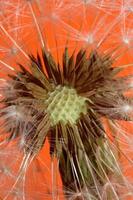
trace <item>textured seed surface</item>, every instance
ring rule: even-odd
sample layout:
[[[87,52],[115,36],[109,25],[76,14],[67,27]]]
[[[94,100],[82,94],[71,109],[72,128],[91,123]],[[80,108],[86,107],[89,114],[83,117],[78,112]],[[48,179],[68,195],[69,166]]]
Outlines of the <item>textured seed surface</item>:
[[[72,124],[75,124],[76,122],[80,117],[80,115],[81,113],[86,114],[87,110],[86,103],[86,99],[85,98],[78,95],[75,89],[66,87],[67,86],[59,86],[61,85],[57,86],[53,92],[49,93],[48,98],[46,101],[47,106],[47,110],[50,115],[51,120],[51,124],[54,125],[58,124],[60,122],[67,124],[68,122]]]

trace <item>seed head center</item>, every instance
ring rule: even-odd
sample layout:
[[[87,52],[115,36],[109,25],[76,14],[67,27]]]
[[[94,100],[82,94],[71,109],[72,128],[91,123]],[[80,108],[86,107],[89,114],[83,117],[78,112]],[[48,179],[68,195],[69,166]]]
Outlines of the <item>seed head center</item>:
[[[87,110],[86,102],[86,98],[79,96],[74,88],[69,88],[66,86],[60,86],[60,85],[56,87],[54,91],[53,91],[48,94],[48,98],[46,101],[47,107],[47,111],[50,115],[51,124],[54,126],[60,122],[66,124],[69,122],[71,124],[75,124],[76,122],[80,117],[81,113],[86,114]]]

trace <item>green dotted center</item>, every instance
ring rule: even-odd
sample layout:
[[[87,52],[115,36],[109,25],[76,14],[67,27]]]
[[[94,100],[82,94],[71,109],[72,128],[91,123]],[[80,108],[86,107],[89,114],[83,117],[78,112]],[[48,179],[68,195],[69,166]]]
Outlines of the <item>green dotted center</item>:
[[[54,91],[49,93],[48,95],[48,99],[46,101],[47,106],[47,110],[50,115],[51,120],[51,124],[54,125],[58,124],[60,122],[67,124],[68,122],[72,124],[76,123],[76,122],[79,118],[81,113],[86,114],[87,110],[86,103],[86,98],[82,97],[78,95],[75,89],[66,87],[67,86],[60,86],[60,85],[56,87]]]

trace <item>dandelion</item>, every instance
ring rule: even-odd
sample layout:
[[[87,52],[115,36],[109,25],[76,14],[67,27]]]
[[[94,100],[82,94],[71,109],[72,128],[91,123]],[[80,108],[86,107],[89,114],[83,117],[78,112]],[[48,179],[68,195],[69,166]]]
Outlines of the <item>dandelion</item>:
[[[74,5],[75,0],[71,2],[59,1],[52,1],[52,7],[47,1],[43,2],[35,1],[35,3],[30,1],[20,3],[18,0],[13,5],[11,0],[4,4],[5,8],[9,6],[16,10],[14,22],[17,22],[18,28],[15,23],[11,27],[5,27],[2,14],[0,26],[2,32],[10,42],[8,44],[11,48],[10,55],[6,48],[2,48],[9,57],[13,58],[14,67],[3,57],[0,61],[2,71],[0,90],[1,97],[0,102],[0,125],[1,129],[0,152],[0,170],[2,179],[9,175],[9,181],[0,186],[4,191],[0,192],[0,196],[3,200],[12,199],[37,199],[41,200],[45,199],[92,200],[114,200],[125,199],[133,196],[133,191],[132,182],[124,173],[122,162],[127,158],[128,162],[132,167],[132,161],[121,148],[127,144],[131,145],[128,134],[121,125],[121,123],[132,123],[133,117],[133,103],[132,96],[126,94],[131,88],[132,75],[122,76],[123,72],[126,67],[131,67],[133,64],[116,66],[117,61],[124,48],[129,48],[127,39],[123,45],[118,45],[118,41],[113,43],[113,47],[106,47],[103,52],[102,46],[110,36],[112,30],[126,14],[128,4],[122,5],[120,13],[116,17],[116,12],[119,8],[119,3],[112,3],[104,1],[79,1]],[[74,9],[80,8],[83,12],[84,25],[88,24],[87,17],[87,10],[90,5],[99,11],[91,28],[91,29],[97,25],[96,29],[88,31],[88,26],[82,34],[81,25],[79,31],[73,24],[74,17],[65,17],[72,5]],[[23,42],[18,36],[19,25],[22,29],[29,25],[38,35],[37,45],[42,47],[35,48],[35,53],[25,50]],[[50,48],[46,35],[44,36],[42,29],[44,20],[50,30],[50,26],[58,28],[58,25],[63,25],[63,30],[59,33],[54,33],[56,37],[54,38],[57,51],[57,60]],[[40,154],[47,142],[49,145],[49,151],[51,170],[40,158]],[[67,40],[77,41],[73,49],[68,42],[60,49],[58,38],[67,30]],[[101,23],[107,22],[111,12],[114,18],[108,26],[108,30],[102,29],[103,33],[103,37],[97,34],[101,28]],[[46,170],[51,180],[52,191],[48,190],[43,175],[43,170]],[[29,182],[28,175],[30,175],[35,183],[37,179],[40,185]],[[57,170],[59,171],[60,177],[63,185],[59,187]],[[104,17],[97,22],[100,12],[104,12],[106,10]],[[21,16],[26,17],[26,25],[22,22]],[[41,6],[47,7],[45,15],[43,12]],[[35,174],[35,170],[41,173],[40,177]],[[85,34],[92,31],[93,35]],[[81,43],[77,49],[77,42]],[[32,17],[34,26],[30,21]],[[12,161],[9,165],[10,156]],[[122,9],[125,5],[126,9]],[[117,38],[115,34],[112,36]],[[63,187],[63,194],[61,191]]]

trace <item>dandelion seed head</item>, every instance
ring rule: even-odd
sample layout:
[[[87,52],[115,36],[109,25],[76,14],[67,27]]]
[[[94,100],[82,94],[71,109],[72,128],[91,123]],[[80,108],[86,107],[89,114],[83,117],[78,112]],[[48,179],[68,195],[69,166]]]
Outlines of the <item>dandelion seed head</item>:
[[[18,50],[14,45],[10,50],[10,51],[12,55],[16,55],[18,51]]]
[[[48,104],[47,110],[50,114],[51,122],[52,120],[52,125],[55,125],[59,123],[57,122],[63,122],[65,125],[68,121],[69,122],[72,124],[74,124],[79,118],[81,113],[85,114],[87,112],[86,103],[85,104],[86,99],[83,97],[78,96],[75,89],[66,87],[66,86],[63,87],[59,85],[60,86],[57,86],[53,92],[49,93],[49,97],[46,102],[47,106]]]
[[[122,106],[122,111],[125,113],[131,112],[133,109],[133,107],[131,105],[127,104],[126,104]]]
[[[12,105],[9,109],[8,114],[10,116],[15,119],[20,120],[24,119],[23,111],[22,110],[21,106]]]
[[[51,13],[51,18],[54,20],[59,20],[59,15],[58,15],[54,12]]]
[[[24,135],[26,135],[26,133],[23,133],[23,135],[20,140],[19,145],[20,149],[23,148],[24,148],[25,144],[25,139]]]
[[[56,198],[57,189],[56,184],[57,175],[56,169],[59,169],[65,194],[65,187],[70,193],[66,193],[66,199],[77,200],[107,199],[109,194],[109,198],[119,200],[119,194],[116,187],[110,178],[114,174],[115,182],[123,181],[119,179],[120,172],[118,168],[117,141],[111,146],[112,143],[108,139],[108,128],[104,130],[103,118],[109,122],[111,127],[112,135],[116,133],[112,124],[120,120],[130,120],[130,116],[133,109],[128,98],[123,95],[127,88],[127,84],[123,87],[125,81],[118,78],[117,68],[113,67],[115,61],[114,57],[121,53],[121,47],[114,51],[115,45],[119,42],[123,48],[131,46],[132,42],[132,23],[130,22],[133,9],[130,0],[126,1],[90,0],[25,0],[20,1],[8,0],[4,2],[0,0],[2,9],[0,9],[1,24],[0,49],[2,54],[0,62],[2,66],[2,73],[6,73],[7,82],[1,81],[0,91],[4,98],[1,100],[1,135],[8,144],[13,146],[17,144],[17,151],[11,149],[8,154],[8,147],[4,149],[1,160],[6,159],[7,163],[0,168],[0,174],[5,176],[5,181],[8,185],[7,177],[11,176],[10,170],[19,168],[19,173],[13,172],[13,177],[16,182],[9,188],[8,192],[2,199],[21,199],[25,200],[34,199],[31,194],[32,186],[35,188],[35,195],[40,195],[37,185],[38,183],[42,195],[42,187],[40,187],[44,180],[37,183],[38,178],[35,173],[35,181],[37,184],[29,187],[31,173],[27,169],[32,160],[32,156],[36,156],[43,147],[47,138],[50,146],[50,156],[53,155],[58,159],[58,168],[51,158],[52,190],[52,196],[48,199],[62,199],[62,197]],[[42,177],[43,170],[45,165],[41,162],[37,163]],[[89,56],[88,52],[97,41],[97,47],[93,49]],[[44,194],[46,200],[51,195],[51,191]],[[23,157],[20,164],[18,163],[21,152]],[[82,42],[85,43],[86,48],[80,46]],[[106,138],[110,145],[105,146]],[[7,160],[11,156],[12,164]],[[4,190],[5,194],[5,188],[0,187],[0,191]],[[119,31],[119,23],[121,26],[121,34]],[[74,53],[69,56],[69,50]],[[13,63],[14,68],[7,63]],[[20,192],[15,189],[20,186]],[[19,51],[22,55],[16,56]],[[37,197],[39,200],[45,198],[41,197]],[[113,40],[119,37],[119,41]],[[102,187],[104,194],[102,199]],[[35,56],[34,51],[39,53]],[[32,42],[35,48],[31,47]],[[72,44],[68,41],[72,39]],[[15,66],[19,62],[19,67]],[[38,160],[34,158],[34,163]],[[65,46],[66,50],[62,53]],[[110,183],[104,186],[106,182]],[[30,196],[26,197],[28,192]]]
[[[86,38],[86,42],[89,44],[93,44],[94,40],[93,36],[91,35],[93,34],[89,34]]]
[[[127,45],[131,44],[130,43],[130,39],[127,37],[123,37],[123,42]]]

